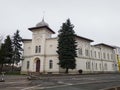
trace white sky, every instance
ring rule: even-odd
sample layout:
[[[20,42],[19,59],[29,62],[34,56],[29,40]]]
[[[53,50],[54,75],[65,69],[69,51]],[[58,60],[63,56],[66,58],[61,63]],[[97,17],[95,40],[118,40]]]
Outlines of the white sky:
[[[57,33],[60,28],[60,27],[64,21],[65,22],[69,17],[71,19],[71,23],[74,24],[75,28],[74,29],[76,33],[77,34],[81,36],[89,38],[94,40],[96,44],[102,42],[107,44],[120,46],[120,0],[0,0],[0,35],[4,35],[3,36],[10,34],[11,36],[18,28],[20,31],[20,33],[23,38],[32,38],[32,34],[28,29],[28,28],[33,27],[39,22],[41,21],[43,16],[43,12],[45,11],[45,16],[44,14],[45,20],[48,24],[49,24],[50,28],[54,30]]]

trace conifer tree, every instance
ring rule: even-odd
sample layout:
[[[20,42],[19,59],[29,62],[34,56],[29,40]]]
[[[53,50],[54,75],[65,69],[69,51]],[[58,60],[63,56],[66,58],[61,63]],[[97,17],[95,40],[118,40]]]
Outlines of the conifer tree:
[[[8,35],[6,39],[5,39],[3,44],[1,45],[0,52],[0,63],[1,65],[0,69],[1,67],[0,71],[2,71],[3,65],[6,64],[11,64],[12,62],[13,50],[12,46],[12,42],[10,36]]]
[[[12,60],[13,65],[16,64],[18,64],[20,62],[22,53],[20,52],[23,51],[22,46],[22,38],[19,33],[19,30],[17,30],[15,34],[14,32],[13,41],[13,62]]]
[[[4,46],[5,54],[5,62],[9,64],[13,63],[12,62],[13,50],[12,45],[12,41],[9,35],[8,35],[4,42]]]
[[[58,52],[57,50],[59,60],[59,64],[61,68],[66,69],[65,73],[68,73],[69,71],[69,69],[74,69],[76,66],[76,62],[75,57],[77,57],[76,50],[77,45],[75,44],[77,43],[75,39],[75,33],[73,29],[75,27],[71,24],[70,19],[66,19],[68,20],[64,23],[62,25],[61,29],[59,30],[58,39]]]
[[[0,72],[2,72],[4,63],[5,63],[5,53],[4,44],[1,44],[0,53]]]

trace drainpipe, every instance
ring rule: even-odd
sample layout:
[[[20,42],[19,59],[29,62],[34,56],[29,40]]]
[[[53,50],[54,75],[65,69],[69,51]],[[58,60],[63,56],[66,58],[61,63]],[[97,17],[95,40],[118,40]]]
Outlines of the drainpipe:
[[[100,55],[102,67],[102,72],[104,72],[103,62],[102,55],[102,51],[100,46],[100,51],[101,57]]]
[[[43,68],[43,72],[45,75],[45,68],[46,64],[45,66],[46,62],[45,64],[46,60],[46,38],[44,38],[44,56],[43,54],[44,58],[43,65],[44,63]]]

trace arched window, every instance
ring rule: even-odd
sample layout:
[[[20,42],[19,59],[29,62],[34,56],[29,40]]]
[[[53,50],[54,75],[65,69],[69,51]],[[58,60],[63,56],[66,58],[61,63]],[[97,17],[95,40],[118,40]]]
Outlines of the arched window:
[[[38,51],[38,46],[35,46],[35,53],[39,52]]]
[[[39,54],[41,51],[41,46],[39,46]]]
[[[49,68],[52,69],[53,67],[53,61],[51,59],[49,62]]]

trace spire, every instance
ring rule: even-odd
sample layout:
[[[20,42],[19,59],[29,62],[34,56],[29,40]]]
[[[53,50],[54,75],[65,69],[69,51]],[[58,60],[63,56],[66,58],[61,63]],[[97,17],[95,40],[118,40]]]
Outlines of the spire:
[[[44,20],[44,16],[42,19],[42,22],[46,22]]]
[[[45,11],[43,11],[43,15],[42,22],[44,22]]]

